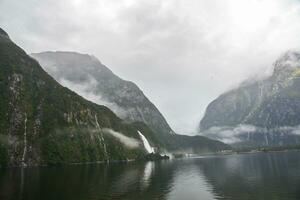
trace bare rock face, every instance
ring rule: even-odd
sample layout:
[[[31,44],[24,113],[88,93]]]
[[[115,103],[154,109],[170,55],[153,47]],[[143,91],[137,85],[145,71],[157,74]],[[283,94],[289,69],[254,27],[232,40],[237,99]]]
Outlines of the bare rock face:
[[[276,61],[274,65],[274,72],[270,77],[260,81],[252,81],[251,83],[243,84],[239,87],[223,94],[208,105],[205,115],[201,121],[199,127],[201,132],[208,137],[231,143],[245,146],[249,145],[254,146],[283,145],[296,144],[300,143],[299,133],[300,133],[300,53],[289,51]]]
[[[137,121],[147,124],[152,131],[157,141],[161,143],[167,151],[197,153],[205,151],[217,151],[223,149],[231,149],[228,145],[201,137],[196,137],[182,136],[174,133],[161,113],[154,105],[133,82],[123,80],[117,76],[109,69],[101,63],[98,59],[93,56],[72,52],[41,52],[43,53],[31,54],[31,56],[38,60],[42,67],[60,83],[64,86],[69,88],[86,98],[98,104],[106,106],[116,113],[120,118],[129,123]]]
[[[98,59],[93,56],[72,52],[43,52],[39,53],[31,54],[41,65],[44,69],[60,83],[76,92],[86,98],[101,105],[105,105],[117,114],[121,118],[129,122],[140,121],[145,123],[159,136],[172,134],[174,133],[163,116],[155,106],[133,82],[123,80],[116,75],[108,68],[101,63]]]

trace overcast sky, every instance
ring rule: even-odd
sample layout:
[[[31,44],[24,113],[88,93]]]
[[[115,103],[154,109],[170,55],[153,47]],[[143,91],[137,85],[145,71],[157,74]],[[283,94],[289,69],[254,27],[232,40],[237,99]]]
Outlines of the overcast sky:
[[[205,111],[206,106],[216,97],[249,77],[259,77],[270,73],[275,59],[289,49],[300,49],[300,2],[295,0],[156,0],[23,0],[0,0],[0,26],[7,31],[12,39],[29,53],[50,50],[71,50],[95,55],[100,61],[111,69],[122,78],[135,82],[161,111],[173,129],[179,133],[186,134],[195,133],[199,122]]]

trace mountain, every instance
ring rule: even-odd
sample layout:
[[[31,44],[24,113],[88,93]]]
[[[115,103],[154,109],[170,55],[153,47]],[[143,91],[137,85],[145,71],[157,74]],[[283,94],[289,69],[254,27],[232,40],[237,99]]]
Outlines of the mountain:
[[[3,165],[34,165],[64,163],[134,159],[142,156],[147,153],[143,147],[138,131],[140,131],[149,141],[154,146],[159,148],[160,144],[154,136],[153,131],[142,122],[126,123],[115,115],[111,110],[104,106],[98,105],[86,100],[70,90],[62,86],[44,71],[36,61],[29,56],[20,48],[12,42],[7,34],[0,28],[0,141],[0,163]]]
[[[143,157],[148,153],[145,148],[140,133],[159,151],[166,148],[158,139],[156,134],[144,122],[128,122],[121,119],[108,108],[94,103],[85,99],[69,89],[61,85],[46,72],[42,68],[37,61],[27,55],[25,51],[12,42],[7,33],[0,28],[0,165],[18,166],[23,165],[44,165],[64,163],[74,163],[136,159]],[[216,151],[230,148],[228,145],[202,137],[191,137],[180,143],[176,140],[189,136],[178,136],[174,134],[168,134],[170,136],[167,146],[176,150],[189,148],[194,151]]]
[[[243,146],[254,146],[291,145],[300,143],[300,64],[300,52],[289,51],[277,60],[274,65],[274,70],[271,76],[259,81],[247,81],[237,88],[223,94],[208,105],[204,116],[200,123],[200,131],[206,136],[225,142]]]
[[[112,72],[110,69],[105,66],[95,57],[87,54],[82,54],[74,52],[60,52],[62,51],[52,52],[35,53],[30,55],[37,60],[46,71],[60,83],[64,86],[73,90],[79,94],[98,104],[104,105],[112,110],[121,118],[127,122],[131,122],[138,121],[143,122],[151,128],[155,135],[157,140],[161,142],[168,151],[176,151],[201,152],[219,145],[214,144],[216,141],[211,141],[206,138],[198,136],[192,137],[178,135],[172,130],[163,116],[155,106],[133,82],[123,80]]]
[[[44,52],[31,54],[31,56],[37,60],[46,71],[60,83],[92,101],[98,104],[107,106],[122,119],[129,122],[140,121],[146,123],[160,137],[164,135],[174,134],[174,132],[170,127],[165,119],[152,102],[150,102],[137,85],[132,82],[123,80],[112,72],[112,71],[101,63],[96,57],[86,54],[82,54],[74,52]]]

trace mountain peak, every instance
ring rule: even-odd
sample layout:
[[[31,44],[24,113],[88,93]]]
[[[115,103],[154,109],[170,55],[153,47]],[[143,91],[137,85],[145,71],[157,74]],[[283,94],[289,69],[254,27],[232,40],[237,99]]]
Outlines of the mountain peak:
[[[35,53],[30,54],[34,56],[47,57],[54,57],[58,59],[65,58],[63,59],[71,60],[76,59],[80,61],[81,60],[89,60],[93,58],[94,58],[94,56],[87,54],[85,54],[73,51],[47,51],[43,52]],[[96,60],[99,62],[100,62],[97,58]]]
[[[284,54],[275,62],[274,67],[274,71],[275,75],[276,73],[284,71],[288,71],[293,70],[297,68],[300,68],[300,52],[296,51],[290,51],[292,50],[288,51]]]
[[[137,85],[132,82],[121,79],[120,77],[116,75],[108,68],[104,65],[93,55],[82,54],[71,52],[43,52],[45,53],[31,54],[34,58],[38,60],[45,70],[59,82],[68,87],[70,87],[76,92],[101,105],[105,105],[115,112],[119,117],[128,122],[140,121],[144,122],[160,136],[161,133],[168,135],[174,131],[172,130],[163,116],[155,106],[143,93]]]
[[[4,36],[8,38],[9,38],[9,36],[1,27],[0,30],[0,36]]]
[[[200,123],[200,127],[203,135],[211,138],[218,139],[225,142],[238,144],[244,147],[248,146],[261,146],[276,145],[280,146],[297,144],[300,140],[296,132],[297,128],[300,123],[300,95],[299,91],[300,79],[300,53],[296,51],[288,51],[277,60],[274,65],[274,72],[273,76],[251,83],[253,84],[243,85],[233,90],[226,92],[210,103],[207,108],[204,116]]]

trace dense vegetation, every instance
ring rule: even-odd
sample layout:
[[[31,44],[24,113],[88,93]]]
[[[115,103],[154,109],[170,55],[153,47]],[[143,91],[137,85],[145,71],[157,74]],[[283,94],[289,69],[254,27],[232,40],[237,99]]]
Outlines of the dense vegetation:
[[[32,165],[39,164],[94,161],[116,160],[133,159],[145,153],[143,148],[129,149],[110,135],[101,133],[101,128],[110,128],[123,134],[133,138],[140,139],[136,130],[141,130],[148,139],[152,138],[153,133],[142,123],[129,124],[125,123],[106,107],[97,105],[84,99],[68,89],[61,86],[43,70],[35,60],[31,58],[21,49],[10,40],[7,35],[1,34],[0,37],[0,107],[0,136],[1,141],[0,150],[0,162],[12,165],[17,165],[24,163]],[[153,140],[154,144],[159,147],[159,142]],[[97,123],[102,127],[98,130]]]
[[[0,161],[1,165],[34,165],[102,161],[137,159],[143,157],[146,153],[141,142],[137,131],[140,130],[153,146],[160,150],[167,148],[174,149],[178,143],[179,139],[185,136],[173,136],[165,139],[170,142],[168,145],[162,144],[160,138],[149,128],[142,122],[127,123],[120,119],[110,110],[106,106],[101,106],[86,100],[75,93],[59,84],[41,68],[39,64],[11,41],[6,33],[0,29],[0,148]],[[103,131],[104,127],[118,132],[127,137],[132,138],[139,142],[138,147],[132,148],[127,147],[114,136]],[[199,146],[204,145],[209,149],[213,151],[229,147],[221,143],[210,146],[213,142],[207,139],[198,142],[192,141],[185,143],[185,147],[191,144]],[[211,142],[206,143],[207,140]]]

